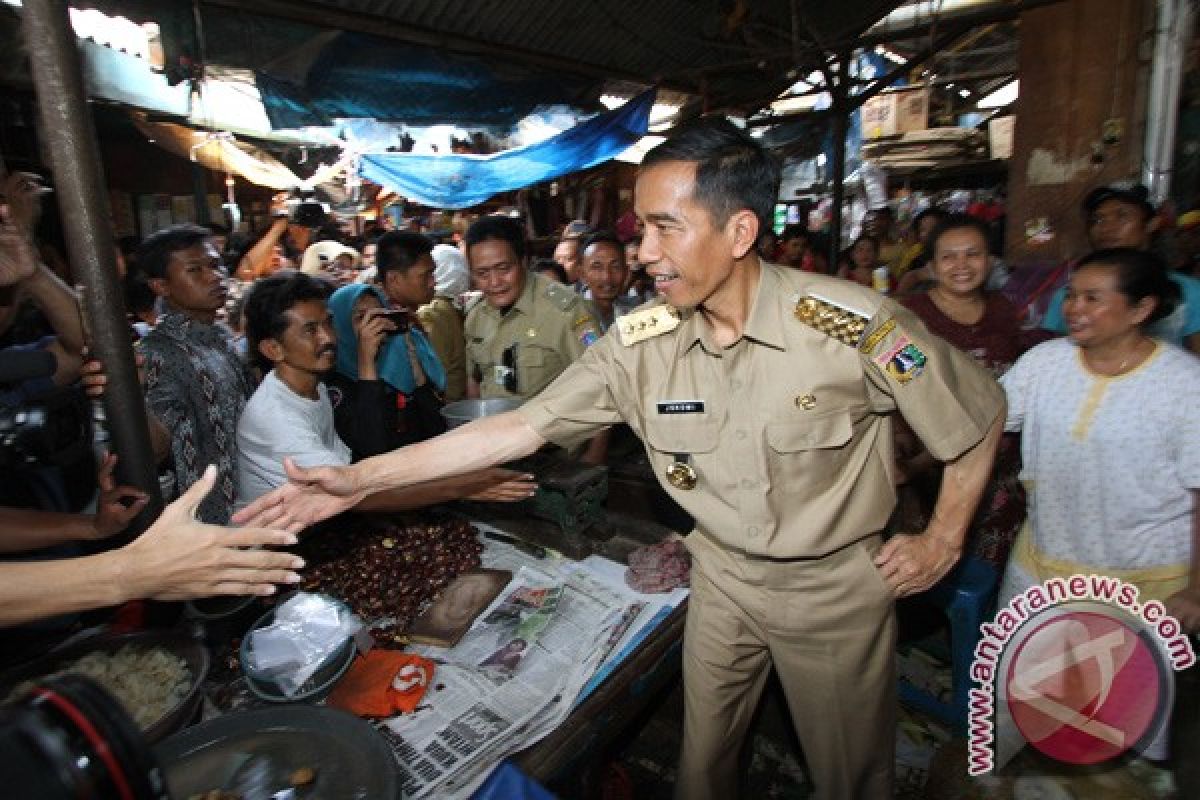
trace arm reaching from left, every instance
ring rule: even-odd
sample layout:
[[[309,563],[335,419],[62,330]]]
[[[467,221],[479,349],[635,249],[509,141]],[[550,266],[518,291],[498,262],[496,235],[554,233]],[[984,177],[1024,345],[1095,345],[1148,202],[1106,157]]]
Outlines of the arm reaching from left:
[[[0,627],[86,609],[113,606],[138,597],[170,601],[217,595],[265,595],[275,593],[277,584],[299,583],[303,560],[291,554],[254,548],[295,544],[296,536],[282,531],[259,528],[229,529],[197,522],[194,511],[216,482],[216,469],[210,466],[202,478],[166,509],[156,522],[133,542],[120,549],[88,557],[48,561],[0,563]]]

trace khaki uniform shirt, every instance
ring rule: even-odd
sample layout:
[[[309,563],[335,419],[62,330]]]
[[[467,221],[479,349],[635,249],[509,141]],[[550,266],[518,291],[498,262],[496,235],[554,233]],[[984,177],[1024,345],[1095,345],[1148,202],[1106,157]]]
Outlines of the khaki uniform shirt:
[[[614,329],[519,413],[545,438],[562,445],[590,436],[601,427],[624,421],[644,440],[654,471],[668,493],[695,518],[697,530],[728,550],[777,558],[820,557],[883,529],[895,502],[891,412],[898,410],[936,458],[950,461],[980,441],[1001,410],[1004,394],[993,378],[969,357],[928,332],[917,316],[872,290],[835,278],[763,264],[760,284],[741,340],[726,349],[713,344],[708,325],[699,313],[685,312],[675,330],[625,347]],[[837,304],[832,321],[859,327],[827,333],[829,319],[806,324],[797,313],[811,297]],[[680,460],[694,468],[698,481],[691,491],[674,487],[663,478],[668,467]]]
[[[448,404],[465,398],[466,370],[464,327],[463,316],[448,298],[438,296],[430,303],[417,309],[417,314],[431,344],[445,370],[446,375],[445,400]]]
[[[478,303],[468,314],[465,325],[467,374],[479,381],[481,398],[518,397],[527,399],[539,393],[600,337],[600,325],[589,303],[566,286],[531,272],[525,275],[525,287],[514,305],[504,315],[485,302]],[[516,393],[508,392],[502,379],[510,367],[516,370]],[[515,345],[515,364],[505,364],[504,352]]]

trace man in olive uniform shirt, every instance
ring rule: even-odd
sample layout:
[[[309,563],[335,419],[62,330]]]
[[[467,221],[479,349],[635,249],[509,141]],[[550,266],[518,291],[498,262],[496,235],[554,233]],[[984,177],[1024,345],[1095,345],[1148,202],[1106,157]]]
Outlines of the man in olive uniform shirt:
[[[524,233],[513,219],[487,215],[471,225],[465,237],[470,274],[475,287],[483,292],[484,300],[468,313],[465,324],[468,397],[513,397],[528,399],[542,390],[601,336],[601,327],[589,305],[568,287],[526,270]]]
[[[698,522],[686,542],[693,557],[692,586],[684,644],[685,721],[675,796],[687,799],[736,797],[738,752],[772,663],[780,676],[818,795],[824,798],[891,798],[895,731],[894,597],[923,591],[946,575],[961,553],[963,537],[987,479],[1004,419],[1003,391],[973,360],[927,332],[918,319],[884,296],[837,279],[761,263],[753,246],[769,222],[778,186],[778,170],[756,141],[727,123],[710,121],[677,133],[645,157],[636,185],[635,210],[645,229],[639,254],[664,302],[625,316],[550,387],[516,412],[475,422],[439,438],[343,469],[288,470],[293,483],[238,519],[296,527],[341,511],[366,493],[509,460],[550,441],[567,444],[623,420],[643,439],[663,486]],[[899,410],[935,457],[947,461],[941,493],[927,531],[880,540],[895,499],[890,413]]]

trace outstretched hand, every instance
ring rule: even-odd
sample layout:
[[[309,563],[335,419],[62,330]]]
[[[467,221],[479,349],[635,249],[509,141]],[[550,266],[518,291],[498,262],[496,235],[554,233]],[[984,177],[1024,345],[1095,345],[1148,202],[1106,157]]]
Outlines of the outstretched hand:
[[[946,576],[957,562],[961,554],[961,547],[927,531],[920,534],[899,534],[886,541],[873,560],[882,577],[898,598],[924,592]]]
[[[469,495],[466,499],[481,502],[517,502],[530,498],[538,488],[537,482],[529,475],[503,468],[491,468],[483,471],[485,478],[496,482]]]
[[[304,566],[303,559],[288,553],[253,548],[294,545],[297,540],[293,534],[259,527],[234,529],[201,523],[195,519],[196,509],[215,484],[217,470],[211,465],[201,478],[178,499],[169,505],[155,523],[137,539],[118,552],[123,558],[122,579],[129,582],[133,596],[172,601],[218,595],[268,595],[276,592],[276,584],[295,584],[301,580],[296,571]]]
[[[16,225],[9,222],[7,208],[0,205],[0,288],[17,284],[29,278],[37,271],[38,257],[26,234]]]
[[[1186,588],[1165,599],[1165,606],[1168,614],[1176,618],[1186,633],[1193,634],[1200,632],[1200,589]]]
[[[365,497],[366,493],[358,488],[351,468],[330,466],[307,468],[299,467],[288,457],[283,463],[290,482],[254,501],[233,516],[234,524],[268,526],[296,533],[316,523],[350,509]]]

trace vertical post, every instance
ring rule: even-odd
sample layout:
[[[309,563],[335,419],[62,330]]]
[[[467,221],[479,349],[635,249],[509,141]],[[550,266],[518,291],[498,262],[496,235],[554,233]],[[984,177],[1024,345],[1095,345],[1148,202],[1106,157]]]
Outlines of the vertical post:
[[[205,226],[212,222],[208,204],[207,185],[208,187],[207,170],[197,162],[191,162],[193,189],[193,199],[195,207],[195,221],[198,225]]]
[[[846,71],[846,60],[839,57],[836,72],[828,69],[825,73],[831,98],[830,114],[832,123],[833,153],[831,168],[832,209],[830,228],[830,240],[829,269],[835,272],[841,249],[842,217],[845,194],[846,138],[848,122],[849,108],[847,100]],[[836,80],[832,79],[836,73]]]
[[[23,5],[23,34],[27,44],[41,119],[41,133],[50,156],[70,259],[77,281],[84,285],[92,352],[103,361],[108,379],[105,400],[108,426],[119,461],[119,480],[147,492],[152,500],[134,522],[131,531],[138,534],[160,513],[162,506],[146,415],[118,278],[109,205],[104,186],[91,111],[86,100],[76,39],[70,24],[65,0],[41,0]]]

